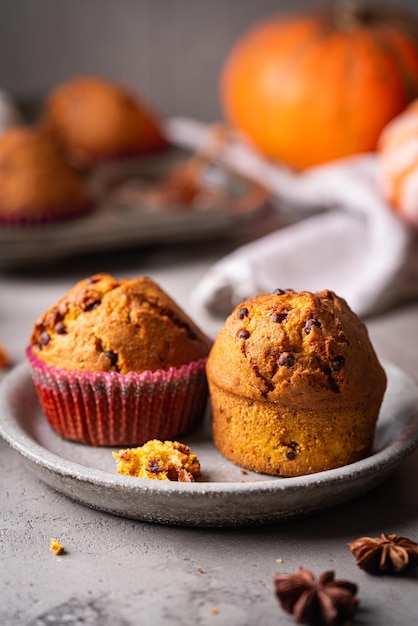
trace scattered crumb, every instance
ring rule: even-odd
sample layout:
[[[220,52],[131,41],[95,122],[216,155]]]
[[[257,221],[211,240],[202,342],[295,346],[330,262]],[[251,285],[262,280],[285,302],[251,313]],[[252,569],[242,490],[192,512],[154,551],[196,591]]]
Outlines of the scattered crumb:
[[[200,464],[197,457],[189,447],[184,444],[174,441],[161,441],[154,439],[137,448],[130,448],[112,453],[117,463],[117,473],[142,478],[183,482],[194,482],[200,475]]]
[[[283,563],[283,559],[279,558],[277,558],[276,561],[276,563]]]
[[[57,556],[63,554],[65,550],[63,545],[55,538],[51,538],[49,547],[52,552]]]
[[[212,608],[209,609],[209,612],[214,615],[219,613],[218,609],[212,607]]]
[[[248,471],[247,471],[243,469],[239,470],[241,471],[241,474],[246,475],[248,475]]]
[[[199,567],[197,568],[197,572],[201,574],[204,573],[203,569]]]

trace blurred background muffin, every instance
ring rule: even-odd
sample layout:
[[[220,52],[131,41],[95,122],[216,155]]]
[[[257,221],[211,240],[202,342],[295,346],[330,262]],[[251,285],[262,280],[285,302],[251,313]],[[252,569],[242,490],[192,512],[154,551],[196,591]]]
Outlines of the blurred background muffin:
[[[111,81],[95,77],[78,77],[65,82],[53,89],[46,97],[41,112],[42,124],[61,142],[70,163],[80,167],[88,167],[104,161],[133,157],[161,149],[165,144],[158,117],[133,93]]]
[[[84,213],[91,208],[92,202],[84,182],[80,175],[67,164],[57,143],[44,131],[37,127],[15,126],[5,131],[0,137],[0,223],[20,225],[46,222],[72,218]]]

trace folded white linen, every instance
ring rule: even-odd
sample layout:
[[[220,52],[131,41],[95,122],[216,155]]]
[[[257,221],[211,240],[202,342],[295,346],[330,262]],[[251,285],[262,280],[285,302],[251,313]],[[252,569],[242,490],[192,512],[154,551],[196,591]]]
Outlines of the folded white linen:
[[[6,130],[12,126],[17,125],[23,123],[21,115],[11,95],[10,95],[5,91],[0,89],[0,135]]]
[[[393,213],[380,194],[377,179],[377,156],[373,154],[360,155],[332,162],[297,173],[266,160],[244,143],[236,139],[226,145],[221,154],[222,160],[243,174],[265,186],[277,202],[278,210],[295,211],[300,220],[239,248],[213,265],[190,294],[194,309],[224,316],[245,298],[258,292],[283,288],[316,291],[329,288],[345,299],[360,317],[376,314],[418,295],[418,233]],[[196,121],[184,118],[173,118],[167,121],[167,134],[176,143],[195,150],[207,146],[214,128]]]

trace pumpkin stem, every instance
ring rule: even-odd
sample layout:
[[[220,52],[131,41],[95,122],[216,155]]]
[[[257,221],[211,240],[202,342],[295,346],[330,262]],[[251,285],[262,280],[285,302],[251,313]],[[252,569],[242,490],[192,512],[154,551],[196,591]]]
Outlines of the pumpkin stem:
[[[354,27],[361,27],[376,21],[379,13],[376,7],[364,4],[360,1],[356,0],[338,0],[335,5],[334,14],[335,22],[337,26],[344,30],[350,29]]]

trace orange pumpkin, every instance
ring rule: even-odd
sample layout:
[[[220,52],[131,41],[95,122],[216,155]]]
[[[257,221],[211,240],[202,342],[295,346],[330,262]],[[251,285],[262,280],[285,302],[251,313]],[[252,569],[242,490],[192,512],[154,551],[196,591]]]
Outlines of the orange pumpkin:
[[[400,114],[393,119],[384,129],[378,142],[378,184],[384,196],[396,212],[406,221],[418,227],[418,100],[415,100]]]
[[[299,169],[357,153],[375,150],[378,137],[384,126],[418,95],[418,20],[404,12],[382,8],[366,9],[347,3],[337,3],[334,7],[311,13],[272,17],[257,25],[239,40],[226,59],[220,82],[221,101],[226,118],[265,155]]]

